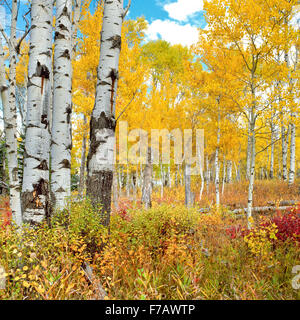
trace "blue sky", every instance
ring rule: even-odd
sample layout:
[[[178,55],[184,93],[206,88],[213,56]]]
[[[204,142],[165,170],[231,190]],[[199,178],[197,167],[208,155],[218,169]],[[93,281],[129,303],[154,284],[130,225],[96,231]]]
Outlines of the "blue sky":
[[[203,12],[203,0],[133,0],[129,14],[129,18],[135,18],[144,15],[149,24],[149,28],[147,32],[147,37],[154,40],[161,38],[168,41],[172,44],[180,43],[184,45],[190,45],[196,42],[198,35],[197,28],[204,28],[206,24]]]
[[[173,44],[180,43],[184,45],[190,45],[196,42],[198,35],[197,28],[204,28],[206,24],[203,14],[203,0],[132,0],[131,7],[129,13],[128,18],[134,19],[140,16],[144,16],[149,23],[149,27],[147,33],[148,40],[163,39]],[[2,0],[0,0],[0,21],[2,25],[5,24],[7,32],[9,32],[8,28],[10,23],[9,10]],[[27,0],[21,0],[18,24],[19,33],[21,34],[25,27],[25,24],[22,16],[28,9]],[[97,0],[92,0],[91,9],[95,6]],[[9,4],[11,0],[6,0]],[[125,5],[127,5],[127,0],[125,0]]]

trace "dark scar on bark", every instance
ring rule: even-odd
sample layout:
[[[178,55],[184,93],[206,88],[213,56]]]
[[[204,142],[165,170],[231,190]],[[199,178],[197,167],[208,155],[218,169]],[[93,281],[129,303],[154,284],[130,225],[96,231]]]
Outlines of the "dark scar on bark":
[[[58,164],[61,164],[62,165],[62,169],[63,168],[71,169],[71,164],[69,160],[65,159],[63,160]]]
[[[48,126],[49,122],[47,120],[47,115],[42,115],[41,118],[41,123],[45,125],[45,130]]]
[[[43,94],[44,79],[48,79],[49,81],[50,76],[50,72],[46,65],[41,65],[41,64],[38,60],[37,64],[36,71],[34,75],[42,78],[41,81],[41,94]]]
[[[40,164],[34,169],[37,169],[47,171],[48,169],[48,165],[46,160],[42,160]]]
[[[87,167],[89,163],[89,162],[94,154],[96,153],[97,149],[101,143],[101,142],[96,140],[96,136],[95,134],[96,130],[106,129],[110,129],[114,131],[116,126],[116,122],[114,117],[107,117],[104,111],[102,111],[99,118],[96,118],[92,116],[90,122],[90,148],[87,159]]]
[[[116,69],[112,69],[109,75],[109,78],[110,76],[112,80],[111,97],[110,101],[111,107],[111,114],[113,114],[114,95],[115,85],[115,83],[118,78],[118,71]]]
[[[47,221],[48,225],[50,225],[50,219],[51,211],[49,203],[49,182],[41,178],[38,182],[37,184],[33,184],[33,192],[29,191],[23,192],[22,195],[22,205],[24,209],[30,208],[31,209],[44,209],[46,221]],[[41,203],[40,199],[40,195],[44,195],[46,199],[44,205]],[[35,225],[37,223],[35,223],[31,221],[31,224]]]
[[[117,35],[114,36],[109,38],[108,37],[108,41],[111,41],[112,43],[110,49],[114,49],[116,48],[120,50],[121,48],[121,36]]]

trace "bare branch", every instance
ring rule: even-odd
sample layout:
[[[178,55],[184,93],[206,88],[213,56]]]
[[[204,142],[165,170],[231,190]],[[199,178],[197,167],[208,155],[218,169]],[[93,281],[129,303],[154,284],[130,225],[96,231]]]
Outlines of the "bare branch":
[[[119,119],[123,114],[132,102],[134,99],[136,95],[137,91],[138,90],[136,90],[133,95],[132,99],[130,101],[120,114],[116,120],[116,123]]]
[[[4,38],[7,43],[7,44],[10,48],[11,44],[11,43],[6,33],[5,32],[5,31],[0,21],[0,31]]]
[[[130,8],[131,4],[131,0],[128,0],[128,4],[126,8],[124,9],[123,18],[124,19],[128,12]]]
[[[29,29],[27,29],[19,41],[15,49],[17,54],[20,54],[20,47],[22,43],[22,42],[26,37],[32,29],[32,25]]]

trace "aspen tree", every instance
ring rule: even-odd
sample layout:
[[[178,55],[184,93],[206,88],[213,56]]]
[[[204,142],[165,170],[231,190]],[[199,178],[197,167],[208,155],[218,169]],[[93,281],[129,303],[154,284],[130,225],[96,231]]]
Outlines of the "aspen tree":
[[[142,198],[142,202],[144,205],[146,209],[147,209],[151,208],[152,204],[151,200],[152,186],[152,174],[153,170],[151,158],[151,149],[149,146],[147,154],[147,162],[144,168],[143,179]]]
[[[57,209],[63,209],[66,203],[66,199],[71,196],[71,150],[72,146],[71,125],[72,103],[72,67],[71,63],[72,45],[72,0],[56,0],[56,19],[54,43],[55,47],[54,52],[54,62],[53,77],[54,81],[53,96],[52,136],[51,145],[51,196],[52,206]]]
[[[20,192],[20,183],[18,173],[17,148],[17,124],[16,101],[16,77],[17,51],[16,30],[18,11],[18,0],[12,0],[11,13],[11,17],[10,38],[5,34],[2,25],[1,28],[1,33],[5,36],[9,51],[9,73],[8,78],[9,86],[6,82],[5,69],[5,56],[2,45],[2,38],[0,38],[1,43],[0,46],[0,89],[3,108],[4,127],[6,143],[9,178],[10,204],[13,219],[18,226],[22,226],[22,218]]]
[[[31,5],[31,11],[32,27],[30,39],[29,61],[28,70],[28,91],[27,114],[27,122],[25,146],[24,173],[22,189],[22,205],[24,222],[35,224],[41,223],[46,218],[49,222],[50,212],[49,189],[49,157],[50,147],[49,108],[51,91],[52,55],[52,34],[53,0],[32,0]]]
[[[115,110],[117,87],[119,76],[119,59],[121,48],[121,32],[123,20],[127,13],[130,5],[130,0],[126,9],[123,6],[123,0],[104,0],[104,8],[100,47],[100,59],[98,69],[98,75],[96,91],[95,103],[90,122],[90,143],[87,164],[87,194],[91,200],[93,205],[102,205],[103,225],[109,226],[110,222],[111,198],[113,175],[115,138],[115,129],[116,125]]]

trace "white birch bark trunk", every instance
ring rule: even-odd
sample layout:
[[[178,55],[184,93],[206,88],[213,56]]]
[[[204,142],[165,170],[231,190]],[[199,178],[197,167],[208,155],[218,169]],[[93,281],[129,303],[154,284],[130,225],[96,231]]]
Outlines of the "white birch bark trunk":
[[[87,163],[88,172],[87,183],[87,193],[91,200],[93,205],[102,204],[102,215],[104,216],[103,225],[107,226],[110,224],[111,196],[113,176],[115,137],[115,128],[116,124],[115,117],[115,106],[118,80],[119,76],[119,59],[121,47],[121,31],[123,20],[128,8],[124,11],[123,4],[123,0],[104,0],[104,8],[100,47],[100,59],[97,74],[98,74],[95,103],[90,122],[90,145]]]
[[[211,179],[210,174],[210,169],[208,155],[206,158],[206,172],[207,188],[207,196],[209,193],[209,191],[210,177]]]
[[[273,179],[274,177],[274,151],[275,147],[274,140],[275,132],[273,123],[271,123],[271,148],[270,165],[270,170],[269,175],[270,179]]]
[[[284,126],[283,124],[281,128],[282,142],[282,177],[283,181],[287,181],[287,174],[288,176],[287,167],[287,158],[288,144],[288,140],[290,128],[290,126],[289,126],[287,131]]]
[[[182,165],[179,165],[179,173],[180,185],[183,186],[184,182],[184,176],[183,178],[184,172],[183,174],[183,169]]]
[[[237,173],[237,181],[240,182],[241,180],[241,159],[238,164]]]
[[[147,162],[144,169],[143,178],[142,198],[141,201],[144,204],[145,208],[146,209],[147,209],[151,208],[152,204],[151,200],[152,188],[152,173],[153,167],[152,169],[151,152],[151,148],[148,148],[147,158]]]
[[[253,197],[253,193],[255,176],[255,160],[256,156],[255,151],[256,153],[255,142],[255,128],[254,113],[253,111],[250,120],[250,134],[251,140],[250,138],[251,154],[251,158],[250,156],[251,161],[249,182],[248,193],[247,217],[248,227],[250,229],[252,225],[251,224],[250,218],[252,217]]]
[[[120,197],[122,196],[123,180],[123,168],[122,165],[119,171],[119,183]]]
[[[257,116],[255,111],[256,109],[256,96],[254,76],[254,68],[252,71],[251,78],[252,82],[251,83],[251,87],[252,103],[250,112],[249,117],[249,131],[250,135],[248,135],[248,143],[250,143],[249,151],[251,152],[250,157],[250,173],[248,191],[247,217],[247,221],[248,229],[251,229],[252,225],[251,220],[252,215],[253,199],[253,193],[255,177],[255,173],[256,151],[256,131],[255,133],[256,118]]]
[[[191,190],[191,165],[187,163],[185,165],[184,178],[185,176],[185,205],[188,209],[189,208],[193,206],[193,196]]]
[[[164,195],[164,173],[162,164],[161,162],[160,168],[161,188],[160,187],[161,195],[160,194],[161,199],[162,199]]]
[[[167,185],[169,189],[171,186],[171,176],[170,169],[170,165],[168,165],[167,168]]]
[[[72,25],[72,57],[75,55],[76,49],[77,36],[78,24],[80,19],[80,15],[81,7],[82,0],[74,0],[74,5]]]
[[[130,176],[129,167],[127,164],[127,168],[126,183],[126,195],[128,199],[130,196]]]
[[[17,12],[17,0],[12,0],[11,23],[11,29],[9,51],[9,86],[7,86],[5,72],[5,54],[2,45],[2,38],[0,38],[0,90],[3,110],[4,126],[6,145],[6,151],[8,164],[9,180],[10,203],[10,207],[12,211],[12,218],[16,225],[20,227],[22,224],[22,217],[20,193],[20,185],[18,173],[17,146],[17,125],[16,102],[16,56],[15,45],[16,47],[16,34]]]
[[[224,192],[225,185],[226,179],[226,159],[224,154],[223,165],[223,172],[222,187],[222,195]]]
[[[179,170],[178,167],[180,166],[176,165],[175,173],[174,184],[175,182],[175,187],[179,186],[178,185],[178,173],[179,175],[178,170]]]
[[[199,201],[201,201],[204,188],[204,173],[201,156],[200,151],[198,155],[199,167],[200,171],[201,185],[199,195]]]
[[[217,130],[217,144],[215,156],[215,180],[216,198],[216,203],[217,209],[220,205],[220,179],[219,174],[220,176],[219,158],[220,140],[220,133],[221,135],[220,128],[220,111],[218,108]]]
[[[232,162],[233,161],[229,160],[227,162],[227,183],[231,183],[232,181]]]
[[[250,124],[248,124],[248,132],[247,149],[247,154],[246,171],[246,179],[249,180],[250,178],[251,162],[251,133]]]
[[[79,189],[79,195],[82,196],[84,191],[85,181],[85,175],[86,157],[86,153],[87,139],[87,135],[85,132],[83,135],[82,145],[81,158],[80,170]],[[84,116],[84,125],[85,127],[87,123],[87,119],[85,115]]]
[[[220,203],[220,192],[219,183],[220,185],[219,178],[219,147],[217,147],[215,157],[215,178],[216,200],[216,206],[219,207]]]
[[[66,202],[71,195],[71,152],[72,144],[71,125],[72,103],[72,66],[71,62],[72,46],[71,39],[72,41],[72,0],[56,0],[56,15],[54,61],[54,67],[53,74],[54,78],[53,99],[52,133],[51,150],[51,196],[52,206],[56,209],[61,210],[66,206]]]
[[[296,152],[295,154],[296,148],[296,143],[295,145],[296,139],[296,127],[294,122],[292,122],[290,126],[291,130],[290,147],[290,163],[289,174],[289,178],[288,182],[290,186],[291,185],[294,183],[295,179],[295,164]]]
[[[24,171],[22,190],[22,197],[23,215],[24,221],[33,224],[39,224],[46,218],[49,223],[50,215],[49,190],[49,156],[50,148],[49,109],[51,89],[52,57],[52,25],[53,9],[52,0],[32,0],[31,8],[32,26],[30,41],[29,61],[28,70],[28,92],[27,115],[27,122],[25,148]]]
[[[133,196],[133,201],[136,201],[137,200],[137,196],[136,181],[136,176],[135,172],[136,171],[132,172],[131,181]]]

